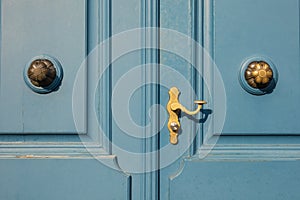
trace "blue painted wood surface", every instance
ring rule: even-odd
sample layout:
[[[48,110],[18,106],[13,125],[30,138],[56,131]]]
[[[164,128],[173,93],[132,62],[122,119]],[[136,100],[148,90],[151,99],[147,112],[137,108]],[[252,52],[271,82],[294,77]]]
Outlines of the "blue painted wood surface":
[[[76,97],[81,100],[76,105],[80,112],[79,120],[80,126],[75,128],[72,109],[72,95],[76,74],[87,53],[91,51],[98,43],[107,38],[106,29],[109,25],[107,5],[110,1],[87,1],[83,0],[43,1],[36,0],[24,1],[10,1],[2,0],[1,5],[1,93],[0,147],[0,173],[2,178],[0,199],[10,200],[23,199],[130,199],[131,193],[131,177],[120,170],[115,170],[105,166],[102,162],[118,168],[115,156],[111,156],[109,148],[97,130],[98,122],[91,118],[94,110],[94,106],[92,99],[96,98],[92,87],[85,88],[86,85],[95,85],[98,81],[94,78],[100,68],[96,65],[82,70],[83,74],[79,74],[81,86],[79,93],[84,95]],[[29,60],[33,57],[45,53],[53,56],[61,62],[65,74],[63,82],[58,91],[45,95],[36,94],[25,85],[20,74]],[[102,114],[107,115],[107,111],[103,109]],[[89,151],[92,151],[97,158],[93,157]]]
[[[188,35],[198,41],[209,53],[215,61],[221,73],[226,91],[227,101],[222,103],[227,105],[225,125],[222,132],[208,132],[208,126],[212,123],[220,123],[214,120],[215,113],[220,112],[215,104],[223,105],[214,97],[219,88],[214,88],[215,78],[213,70],[204,61],[204,75],[208,81],[205,83],[194,79],[191,67],[186,65],[182,68],[176,67],[180,62],[166,54],[161,53],[161,63],[173,62],[172,66],[193,83],[199,81],[200,86],[195,85],[194,89],[208,101],[207,108],[212,110],[207,122],[204,123],[189,150],[184,155],[171,165],[161,170],[160,193],[160,199],[298,199],[299,174],[297,170],[299,166],[299,124],[297,115],[299,96],[298,84],[299,80],[299,0],[285,1],[268,1],[233,0],[225,1],[219,0],[189,1],[171,1],[163,0],[160,7],[161,11],[161,26],[165,28],[173,28]],[[243,90],[239,83],[238,74],[243,62],[251,56],[268,56],[275,64],[279,73],[278,85],[271,94],[260,96],[254,96]],[[168,141],[166,137],[167,129],[161,132],[161,146],[167,145]],[[161,90],[161,102],[166,102],[168,98],[167,92]],[[193,132],[184,130],[179,137],[189,137]],[[207,157],[201,157],[204,150],[210,151]],[[186,49],[193,56],[195,49]],[[185,17],[177,18],[185,13]],[[200,52],[198,57],[203,58]],[[211,151],[211,145],[215,145]]]
[[[9,133],[69,133],[73,134],[77,132],[72,118],[72,92],[74,79],[77,71],[86,54],[86,2],[82,0],[46,1],[17,1],[3,0],[1,3],[1,31],[2,29],[1,39],[1,120],[0,125],[2,134]],[[21,72],[32,58],[42,54],[47,54],[57,59],[62,65],[65,75],[63,81],[59,90],[50,94],[42,95],[35,93],[25,85]],[[56,129],[52,130],[54,122]]]
[[[223,134],[268,134],[292,134],[299,135],[300,131],[300,125],[293,120],[300,117],[299,112],[295,112],[299,107],[300,92],[298,88],[298,84],[300,80],[299,55],[299,0],[294,0],[286,1],[258,0],[251,1],[246,0],[240,1],[235,0],[223,1],[216,0],[214,7],[214,42],[215,60],[223,76],[227,97],[227,102],[228,110],[225,124]],[[238,82],[236,77],[241,65],[247,58],[256,55],[269,57],[278,69],[279,77],[278,83],[272,94],[260,96],[250,95],[243,91]],[[283,16],[278,13],[285,13]]]
[[[299,77],[299,1],[245,0],[209,0],[197,1],[175,0],[132,0],[128,1],[116,0],[57,0],[53,1],[39,0],[1,0],[1,7],[0,128],[0,199],[8,200],[21,199],[129,199],[133,200],[180,199],[299,199],[299,143],[298,102],[300,95],[298,88]],[[179,72],[191,85],[191,90],[182,90],[181,103],[189,108],[193,109],[194,93],[210,103],[204,107],[212,111],[205,123],[197,123],[186,116],[181,116],[182,130],[178,142],[187,140],[197,134],[190,147],[172,163],[163,169],[150,172],[133,173],[128,166],[137,165],[146,170],[149,165],[154,169],[160,166],[169,155],[157,153],[133,162],[127,157],[118,154],[118,149],[103,138],[98,129],[98,122],[91,118],[96,107],[99,122],[111,142],[129,152],[143,154],[154,151],[170,143],[166,126],[153,137],[147,138],[148,131],[133,132],[142,138],[132,137],[117,124],[111,111],[113,90],[121,78],[138,65],[142,66],[136,78],[142,86],[134,91],[129,103],[130,118],[139,126],[150,124],[150,131],[154,130],[163,114],[155,111],[149,112],[149,108],[154,104],[167,105],[168,88],[146,82],[157,83],[167,80],[177,86],[181,85],[179,80],[166,74],[161,67],[144,67],[150,63],[159,62]],[[80,130],[76,130],[72,114],[72,91],[76,73],[85,56],[101,42],[114,35],[130,29],[149,26],[173,29],[200,42],[215,60],[223,76],[227,97],[227,115],[223,132],[214,148],[205,159],[200,156],[202,149],[208,149],[219,133],[207,133],[209,123],[217,123],[212,116],[220,110],[215,109],[214,86],[213,71],[204,62],[201,52],[190,45],[185,51],[208,77],[209,81],[205,84],[197,75],[191,64],[179,56],[166,51],[159,52],[152,49],[129,52],[112,63],[100,85],[103,90],[95,95],[92,86],[98,84],[97,75],[105,63],[109,63],[117,50],[118,45],[111,40],[110,46],[101,52],[103,60],[98,60],[95,65],[88,65],[82,72],[81,105]],[[55,56],[63,65],[65,76],[59,91],[45,95],[36,94],[26,87],[22,76],[25,65],[32,57],[45,53]],[[279,73],[279,82],[273,93],[262,96],[254,96],[244,91],[238,81],[238,73],[244,60],[250,56],[268,56],[275,64]],[[158,31],[142,33],[136,42],[142,44],[152,43],[157,47],[171,37],[158,37]],[[171,151],[180,153],[180,144],[172,147]],[[101,164],[101,160],[111,164],[115,170]],[[202,139],[209,134],[213,134],[209,140]],[[120,98],[119,105],[127,105]],[[171,46],[181,41],[170,41]],[[92,105],[95,98],[98,105]]]
[[[127,175],[118,171],[112,170],[94,159],[67,159],[63,158],[45,159],[28,159],[0,159],[1,181],[0,179],[1,190],[0,199],[11,200],[36,200],[40,199],[49,200],[55,199],[64,200],[79,200],[86,199],[91,200],[108,199],[112,200],[129,199],[130,191],[130,177]]]
[[[199,162],[186,162],[184,167],[177,174],[170,178],[170,199],[174,200],[189,199],[187,200],[198,199],[216,200],[219,199],[241,199],[245,200],[262,199],[272,199],[276,200],[289,199],[299,199],[300,197],[298,187],[300,183],[299,174],[300,161],[247,162],[249,161],[241,162],[223,161]]]

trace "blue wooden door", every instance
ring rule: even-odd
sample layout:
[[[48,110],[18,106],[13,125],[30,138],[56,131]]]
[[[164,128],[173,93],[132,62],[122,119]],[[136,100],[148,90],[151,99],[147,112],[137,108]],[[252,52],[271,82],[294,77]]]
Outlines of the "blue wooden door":
[[[162,0],[160,7],[160,26],[174,29],[194,39],[200,44],[200,48],[192,43],[184,50],[190,54],[192,63],[179,56],[162,52],[160,61],[178,71],[191,85],[191,90],[185,89],[181,91],[182,101],[188,108],[193,109],[193,91],[197,94],[196,98],[205,100],[209,103],[203,107],[202,114],[195,119],[185,115],[181,116],[181,131],[178,144],[173,150],[178,156],[178,160],[160,171],[161,199],[299,199],[299,149],[299,51],[299,0],[284,1],[276,0],[234,0],[174,1]],[[269,77],[263,76],[256,77],[256,70],[251,65],[260,69],[272,70],[273,74]],[[169,141],[165,134],[169,131],[165,129],[161,134],[161,146],[167,145]],[[166,104],[168,100],[167,88],[161,91],[161,103]],[[180,143],[189,140],[191,145],[185,152],[180,151]],[[178,75],[174,84],[179,89],[183,86]],[[167,158],[161,156],[161,164]]]
[[[110,9],[112,4],[108,1],[64,0],[1,0],[1,38],[0,119],[0,176],[0,199],[4,200],[73,199],[79,199],[130,199],[131,193],[131,182],[130,175],[120,170],[112,169],[101,163],[107,163],[116,166],[115,157],[100,133],[97,119],[94,115],[99,116],[99,112],[92,112],[99,109],[94,100],[100,98],[103,106],[104,93],[100,94],[90,90],[97,85],[96,75],[100,68],[99,63],[94,63],[91,59],[87,63],[87,56],[94,48],[111,35],[110,22]],[[101,109],[101,113],[108,113],[108,109]],[[101,120],[109,119],[109,114],[105,114],[106,118]]]
[[[146,110],[154,103],[158,103],[158,86],[146,85],[157,76],[158,50],[158,40],[157,29],[149,31],[140,28],[151,26],[158,27],[158,1],[88,0],[1,0],[1,32],[0,125],[0,199],[7,200],[23,199],[27,200],[52,199],[71,200],[114,199],[157,199],[159,194],[158,154],[154,153],[150,156],[145,156],[147,152],[155,152],[158,148],[158,134],[150,135],[155,129],[155,123],[143,128],[148,122],[148,114]],[[158,116],[157,110],[153,110],[152,117]],[[151,44],[154,51],[144,48]],[[151,72],[155,76],[148,76]]]
[[[71,199],[116,199],[147,200],[154,199],[299,199],[299,118],[297,111],[299,107],[299,4],[299,0],[159,0],[1,0],[0,114],[0,200]],[[192,116],[182,112],[178,115],[181,124],[177,144],[171,144],[168,127],[168,114],[166,108],[169,98],[169,89],[176,86],[181,92],[179,102],[191,111],[195,109],[194,100],[207,100],[200,113]]]

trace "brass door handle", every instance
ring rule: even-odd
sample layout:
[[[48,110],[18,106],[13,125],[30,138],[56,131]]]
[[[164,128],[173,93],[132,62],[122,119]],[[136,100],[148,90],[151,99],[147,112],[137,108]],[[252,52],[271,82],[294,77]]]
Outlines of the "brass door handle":
[[[198,100],[193,102],[198,105],[197,109],[193,111],[190,111],[184,107],[184,106],[179,103],[179,98],[180,92],[177,87],[172,87],[169,91],[169,100],[167,106],[167,110],[169,114],[168,128],[170,133],[170,143],[173,144],[177,144],[178,142],[178,133],[180,129],[180,123],[178,117],[181,111],[189,115],[194,115],[201,111],[203,104],[206,104],[206,101]]]

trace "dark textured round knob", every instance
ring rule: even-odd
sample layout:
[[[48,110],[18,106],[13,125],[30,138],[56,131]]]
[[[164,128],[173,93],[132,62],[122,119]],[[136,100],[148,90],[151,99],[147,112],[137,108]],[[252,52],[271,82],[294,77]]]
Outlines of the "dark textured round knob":
[[[31,83],[36,86],[39,87],[46,87],[48,86],[55,80],[56,76],[56,70],[53,64],[50,60],[46,59],[35,59],[30,65],[27,72],[28,78],[29,78]]]
[[[263,61],[254,61],[249,64],[245,72],[245,78],[247,82],[251,87],[256,88],[262,89],[267,87],[271,81],[273,77],[273,72],[268,63],[267,63]]]

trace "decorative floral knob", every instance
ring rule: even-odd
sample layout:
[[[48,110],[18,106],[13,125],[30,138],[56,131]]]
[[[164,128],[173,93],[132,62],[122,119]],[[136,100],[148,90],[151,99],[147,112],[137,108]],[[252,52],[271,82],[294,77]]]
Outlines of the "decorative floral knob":
[[[245,72],[245,78],[247,82],[251,87],[256,88],[262,89],[267,87],[273,78],[273,72],[268,63],[267,63],[263,61],[254,61],[249,64]]]
[[[32,84],[38,87],[46,87],[48,86],[55,80],[56,76],[56,70],[53,64],[50,60],[46,59],[35,59],[30,65],[28,69],[27,74]]]

